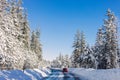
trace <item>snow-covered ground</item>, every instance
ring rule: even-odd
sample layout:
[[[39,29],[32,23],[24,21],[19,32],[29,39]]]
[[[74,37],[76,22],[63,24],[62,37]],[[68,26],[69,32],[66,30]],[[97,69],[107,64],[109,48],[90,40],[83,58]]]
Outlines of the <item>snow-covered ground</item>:
[[[69,71],[70,72],[76,75],[77,76],[79,76],[81,80],[120,80],[120,69],[105,69],[107,70],[102,69],[98,70],[92,69],[76,68],[70,68]],[[21,70],[11,70],[7,71],[7,70],[0,71],[0,80],[42,80],[43,77],[46,77],[51,73],[49,69],[45,68],[42,68],[38,69],[33,69],[25,70],[24,72]]]
[[[76,68],[70,68],[69,71],[75,74],[81,78],[81,80],[120,80],[120,69],[106,69],[108,70],[100,69],[101,70],[90,69]]]
[[[42,80],[43,77],[47,77],[50,73],[50,72],[51,71],[46,68],[42,68],[40,69],[36,69],[30,70],[32,69],[26,70],[24,72],[20,70],[11,70],[7,71],[7,70],[0,71],[0,80]]]

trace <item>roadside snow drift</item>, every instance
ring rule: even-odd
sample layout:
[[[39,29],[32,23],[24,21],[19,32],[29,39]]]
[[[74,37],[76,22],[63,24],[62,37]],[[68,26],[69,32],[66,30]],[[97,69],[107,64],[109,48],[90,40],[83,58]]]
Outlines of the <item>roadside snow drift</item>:
[[[105,69],[107,70],[101,69],[97,70],[93,69],[89,69],[77,68],[70,68],[69,70],[70,72],[75,74],[80,77],[81,80],[120,80],[120,69]]]
[[[32,70],[28,69],[30,70],[25,70],[24,72],[21,70],[11,70],[7,71],[7,70],[0,71],[0,80],[42,80],[43,77],[47,77],[49,75],[50,71],[48,69],[44,69],[40,70],[41,69],[34,69]]]

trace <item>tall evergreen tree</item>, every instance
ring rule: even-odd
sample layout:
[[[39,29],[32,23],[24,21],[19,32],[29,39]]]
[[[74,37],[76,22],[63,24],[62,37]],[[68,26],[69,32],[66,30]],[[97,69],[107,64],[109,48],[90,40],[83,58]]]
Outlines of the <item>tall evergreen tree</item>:
[[[81,46],[81,40],[80,31],[78,30],[75,36],[75,39],[73,45],[74,51],[73,52],[72,59],[72,63],[73,67],[78,67],[79,63],[80,50]]]
[[[103,65],[102,63],[102,68],[108,69],[109,68],[117,68],[118,66],[118,61],[117,63],[118,57],[118,52],[117,54],[118,50],[117,52],[118,48],[118,45],[117,32],[116,18],[114,14],[112,13],[110,9],[108,9],[107,14],[108,19],[104,21],[104,27],[103,25],[104,33],[104,48],[103,52],[104,50],[103,54],[104,52],[104,57],[102,61]]]
[[[84,34],[82,31],[81,34],[78,30],[77,33],[75,36],[75,40],[73,45],[74,49],[72,57],[73,56],[72,60],[73,66],[74,67],[81,67],[82,66],[83,56],[85,55],[86,47],[86,43],[85,39]]]
[[[31,45],[30,45],[32,50],[37,54],[39,60],[42,60],[42,53],[41,44],[40,43],[38,34],[40,34],[40,32],[38,31],[34,32],[33,30],[31,38]]]
[[[36,31],[37,44],[37,50],[36,48],[37,52],[38,58],[40,60],[42,60],[42,47],[40,46],[42,46],[40,42],[40,31],[39,27]]]
[[[25,11],[24,14],[21,24],[20,22],[21,26],[21,28],[20,26],[22,35],[23,42],[26,48],[27,47],[29,50],[30,46],[30,30],[29,25],[27,19],[27,13]]]

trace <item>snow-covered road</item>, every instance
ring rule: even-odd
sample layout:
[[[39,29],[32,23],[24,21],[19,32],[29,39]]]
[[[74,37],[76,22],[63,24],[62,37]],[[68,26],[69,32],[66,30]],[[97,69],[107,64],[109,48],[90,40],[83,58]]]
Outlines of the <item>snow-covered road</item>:
[[[43,80],[80,80],[78,77],[73,74],[69,73],[63,73],[62,71],[58,70],[54,70],[50,76],[49,74],[49,76],[44,78]]]

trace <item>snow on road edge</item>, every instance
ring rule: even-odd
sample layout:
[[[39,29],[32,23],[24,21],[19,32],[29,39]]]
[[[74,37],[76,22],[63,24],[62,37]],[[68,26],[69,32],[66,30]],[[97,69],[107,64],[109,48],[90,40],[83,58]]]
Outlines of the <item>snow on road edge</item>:
[[[45,69],[45,68],[41,70],[40,69],[29,69],[24,71],[24,72],[22,70],[2,70],[2,71],[0,71],[0,80],[42,80],[43,77],[47,77],[49,75],[48,73],[50,73],[50,71],[48,69]],[[45,69],[45,70],[44,69]],[[48,72],[47,72],[48,71]]]
[[[103,69],[95,70],[96,69],[91,69],[77,68],[70,68],[69,70],[70,72],[75,74],[80,77],[81,80],[120,80],[120,69],[105,69],[107,70]]]

